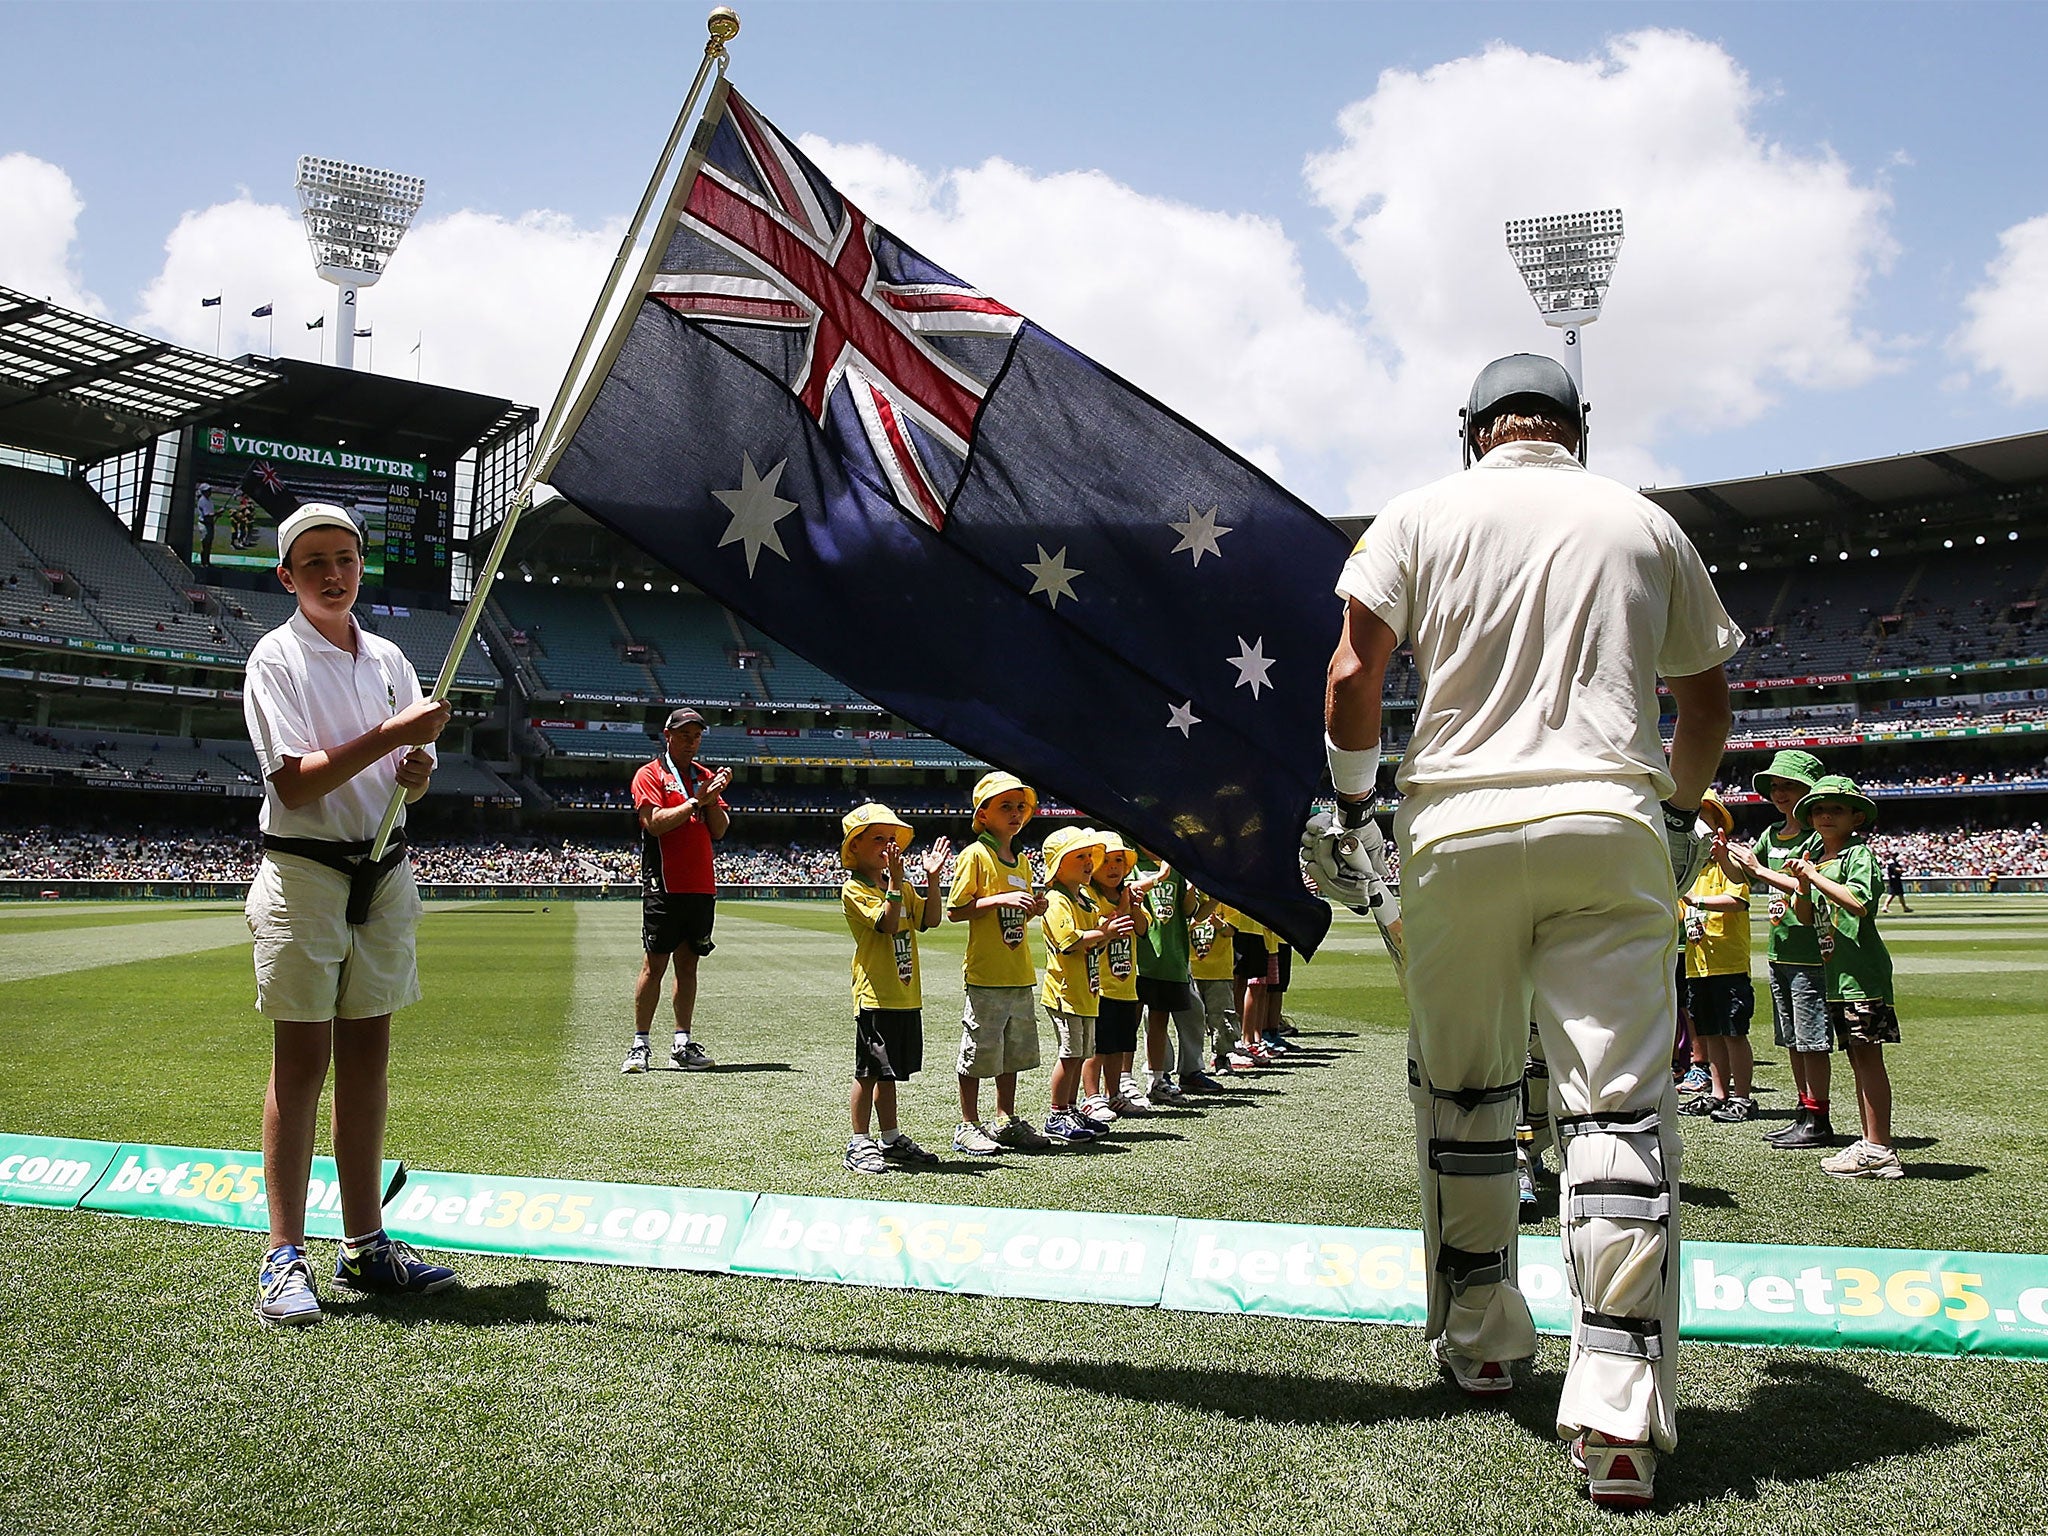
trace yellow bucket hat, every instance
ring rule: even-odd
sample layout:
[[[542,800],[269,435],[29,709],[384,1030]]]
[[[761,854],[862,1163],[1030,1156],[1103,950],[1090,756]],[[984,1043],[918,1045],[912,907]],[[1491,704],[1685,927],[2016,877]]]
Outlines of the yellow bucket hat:
[[[1724,835],[1733,834],[1733,815],[1716,793],[1709,789],[1703,794],[1700,807],[1700,816]]]
[[[1046,878],[1049,882],[1057,879],[1060,866],[1069,855],[1079,849],[1090,847],[1104,847],[1112,835],[1091,828],[1081,827],[1062,827],[1047,838],[1042,850]]]
[[[884,826],[894,829],[899,850],[908,848],[914,837],[913,829],[884,804],[868,803],[857,807],[842,818],[843,835],[840,856],[843,867],[854,868],[851,857],[851,844],[860,833],[874,826]]]
[[[985,803],[1007,792],[1020,791],[1028,798],[1032,815],[1036,813],[1038,802],[1037,793],[1015,775],[1004,770],[994,770],[982,777],[973,788],[973,800],[975,816],[977,820]]]

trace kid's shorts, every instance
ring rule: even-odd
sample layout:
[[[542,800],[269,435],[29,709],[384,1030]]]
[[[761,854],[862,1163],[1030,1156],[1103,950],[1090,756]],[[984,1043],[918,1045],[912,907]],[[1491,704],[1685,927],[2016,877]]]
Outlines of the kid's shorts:
[[[352,928],[345,919],[350,879],[339,871],[293,854],[265,853],[245,901],[245,917],[253,937],[258,1010],[271,1020],[309,1022],[371,1018],[391,1013],[420,999],[414,938],[422,910],[410,859],[400,860],[379,885],[366,923]]]
[[[1063,1060],[1080,1060],[1096,1054],[1095,1038],[1097,1019],[1048,1008],[1048,1012],[1054,1024],[1058,1040],[1058,1057]]]
[[[1033,987],[988,987],[969,984],[965,988],[962,1037],[956,1074],[981,1080],[1033,1068],[1040,1064],[1040,1045],[1036,1017],[1036,995]]]
[[[1774,1040],[1779,1047],[1810,1053],[1827,1053],[1832,1047],[1830,1019],[1825,996],[1825,975],[1823,967],[1770,962],[1769,981],[1773,1008]]]
[[[1234,979],[1268,987],[1279,992],[1287,991],[1291,978],[1291,946],[1283,943],[1277,950],[1268,950],[1263,935],[1235,934],[1233,941]]]
[[[854,1059],[856,1080],[905,1081],[922,1068],[923,1040],[921,1010],[864,1008],[857,1012]]]
[[[1749,1035],[1755,1005],[1753,985],[1749,974],[1743,973],[1688,978],[1685,990],[1693,1032],[1700,1037],[1736,1037]]]
[[[1845,1050],[1852,1044],[1897,1045],[1901,1040],[1900,1026],[1894,1007],[1889,1001],[1829,1001],[1826,1006],[1830,1025],[1841,1049]]]
[[[1095,1054],[1106,1055],[1135,1052],[1142,1009],[1138,1000],[1105,998],[1099,999],[1099,1011],[1095,1024]]]

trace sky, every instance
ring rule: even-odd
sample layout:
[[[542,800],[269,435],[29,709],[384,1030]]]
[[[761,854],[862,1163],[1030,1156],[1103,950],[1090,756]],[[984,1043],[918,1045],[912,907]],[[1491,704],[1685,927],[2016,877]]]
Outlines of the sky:
[[[1584,342],[1594,467],[1638,485],[1694,483],[1926,449],[2048,428],[2048,96],[2033,77],[2048,51],[2048,7],[2021,4],[1465,5],[1069,3],[921,4],[748,0],[730,78],[867,212],[929,257],[1155,393],[1330,514],[1370,513],[1398,490],[1457,468],[1456,411],[1476,369],[1496,354],[1555,349],[1502,245],[1506,219],[1619,206],[1628,233],[1604,312]],[[15,63],[0,103],[0,282],[204,350],[249,351],[316,357],[334,292],[313,275],[291,183],[299,154],[365,162],[425,177],[428,201],[381,284],[363,291],[358,366],[547,405],[696,64],[704,38],[701,5],[5,3],[0,23]]]

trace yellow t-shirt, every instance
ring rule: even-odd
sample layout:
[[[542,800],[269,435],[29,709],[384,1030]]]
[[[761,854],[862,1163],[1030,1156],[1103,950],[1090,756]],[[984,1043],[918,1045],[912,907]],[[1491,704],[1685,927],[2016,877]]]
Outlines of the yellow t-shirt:
[[[842,886],[842,909],[856,945],[852,961],[852,994],[856,1009],[917,1009],[922,1006],[915,930],[922,922],[925,898],[914,888],[903,892],[901,923],[894,933],[883,933],[877,928],[889,905],[883,890],[858,876],[850,876]]]
[[[1233,931],[1225,915],[1227,909],[1219,904],[1205,920],[1190,924],[1190,974],[1193,981],[1233,980]]]
[[[1136,1002],[1137,992],[1136,946],[1139,941],[1134,934],[1110,939],[1100,950],[1099,973],[1099,996],[1105,998]],[[1116,902],[1106,893],[1092,884],[1087,893],[1101,920],[1115,913]],[[1133,911],[1139,910],[1142,904],[1133,902]]]
[[[1219,906],[1216,916],[1238,934],[1259,936],[1263,939],[1265,948],[1268,954],[1277,952],[1282,942],[1276,933],[1247,915],[1227,906]]]
[[[1685,959],[1687,977],[1748,974],[1751,966],[1751,927],[1749,911],[1704,911],[1685,906],[1680,910],[1686,931]],[[1695,899],[1732,894],[1747,900],[1750,890],[1748,882],[1729,880],[1716,863],[1709,861],[1688,894]]]
[[[1102,948],[1083,949],[1079,935],[1095,926],[1096,915],[1086,893],[1072,894],[1056,884],[1046,888],[1047,910],[1041,919],[1048,956],[1039,998],[1045,1007],[1085,1018],[1098,1016]]]
[[[968,985],[998,987],[1032,987],[1039,979],[1028,937],[1028,916],[1022,909],[1001,908],[973,913],[969,920],[964,970]],[[946,906],[950,911],[981,897],[1013,891],[1031,892],[1031,871],[1027,856],[1018,850],[1014,863],[1002,863],[985,834],[958,854]]]

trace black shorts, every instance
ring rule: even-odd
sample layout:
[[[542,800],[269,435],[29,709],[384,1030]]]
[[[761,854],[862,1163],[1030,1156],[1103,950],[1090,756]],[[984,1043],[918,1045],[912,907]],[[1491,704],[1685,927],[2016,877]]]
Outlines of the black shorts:
[[[923,1037],[920,1009],[862,1009],[857,1012],[853,1076],[858,1080],[903,1081],[922,1068]]]
[[[1095,1051],[1099,1056],[1135,1052],[1142,1006],[1137,1000],[1101,998],[1095,1028]]]
[[[1152,978],[1141,974],[1136,983],[1139,1003],[1142,1007],[1171,1014],[1199,1006],[1192,983]]]
[[[1264,937],[1259,935],[1233,934],[1233,975],[1235,980],[1264,984],[1276,992],[1285,993],[1291,981],[1291,946],[1284,943],[1276,950],[1268,951]]]
[[[1686,985],[1688,1011],[1694,1033],[1701,1038],[1745,1036],[1749,1034],[1755,1006],[1753,982],[1747,973],[1688,978]]]
[[[670,954],[685,948],[700,957],[708,955],[715,947],[711,938],[715,913],[715,896],[708,894],[658,892],[643,894],[643,948],[649,954]]]

